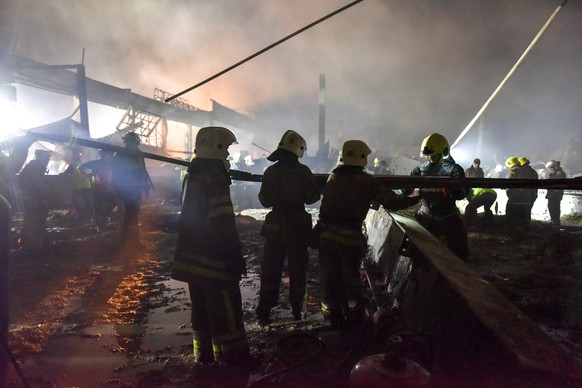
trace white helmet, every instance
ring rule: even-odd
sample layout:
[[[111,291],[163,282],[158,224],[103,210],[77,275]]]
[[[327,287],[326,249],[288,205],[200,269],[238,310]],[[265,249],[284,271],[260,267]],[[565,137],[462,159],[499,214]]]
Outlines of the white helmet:
[[[210,126],[211,127],[204,127],[200,129],[196,137],[195,146],[195,151],[196,157],[211,159],[226,160],[229,155],[228,148],[231,144],[237,144],[235,135],[229,130],[227,128]]]
[[[365,142],[358,140],[350,140],[345,142],[342,148],[342,152],[340,158],[340,163],[347,166],[356,166],[365,167],[367,164],[367,157],[371,152],[371,150]]]
[[[558,169],[560,167],[560,163],[559,161],[551,160],[550,161],[546,163],[546,168],[549,169]]]
[[[277,147],[291,152],[300,158],[303,157],[305,150],[307,149],[306,142],[303,137],[296,132],[292,130],[287,130],[283,135]]]
[[[287,130],[283,135],[280,141],[276,150],[269,155],[267,159],[271,161],[276,161],[280,159],[282,152],[281,150],[285,150],[295,155],[299,158],[303,157],[304,153],[307,148],[306,143],[303,137],[296,132],[292,130]]]

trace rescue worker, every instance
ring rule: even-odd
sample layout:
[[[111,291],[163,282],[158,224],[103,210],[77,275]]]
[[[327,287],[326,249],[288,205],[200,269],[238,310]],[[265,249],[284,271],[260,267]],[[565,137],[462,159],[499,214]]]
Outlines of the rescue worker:
[[[246,273],[246,265],[242,255],[240,241],[236,229],[234,212],[229,189],[231,181],[228,171],[229,164],[227,160],[229,146],[236,143],[236,138],[232,132],[222,127],[204,127],[199,130],[195,142],[195,157],[191,162],[186,176],[183,182],[184,190],[172,275],[175,280],[187,282],[192,307],[191,316],[193,335],[193,350],[194,358],[197,363],[222,362],[229,364],[245,364],[249,359],[249,349],[242,314],[242,300],[239,284],[242,275]]]
[[[145,162],[143,157],[139,155],[130,153],[119,152],[111,159],[112,177],[112,184],[117,195],[123,204],[124,208],[124,214],[122,232],[122,243],[124,247],[141,247],[139,228],[139,214],[141,205],[142,197],[149,198],[149,194],[151,182],[146,167]],[[123,138],[126,150],[138,152],[140,142],[139,135],[133,132],[129,132]]]
[[[372,152],[365,142],[358,140],[349,140],[344,143],[339,161],[339,166],[331,172],[324,187],[318,222],[314,233],[319,236],[314,244],[319,251],[321,299],[321,308],[323,316],[330,324],[332,328],[342,328],[359,324],[364,316],[365,301],[362,293],[360,269],[367,250],[367,240],[362,230],[365,218],[372,203],[379,203],[388,210],[396,210],[406,208],[418,202],[418,199],[398,195],[380,183],[375,177],[363,171],[367,164],[367,157]]]
[[[472,226],[472,222],[476,215],[478,208],[483,207],[484,211],[484,223],[485,227],[491,227],[495,225],[493,213],[491,209],[497,198],[497,194],[495,190],[490,188],[472,188],[471,194],[468,198],[469,202],[465,208],[465,220],[466,228],[468,229]]]
[[[521,168],[521,176],[526,179],[532,179],[536,180],[540,178],[539,177],[537,171],[531,167],[529,159],[524,156],[518,158]],[[529,210],[527,214],[528,220],[528,225],[532,224],[531,223],[531,212],[535,202],[538,196],[538,191],[536,187],[532,189],[523,189],[529,193],[530,202],[529,205]]]
[[[484,172],[482,168],[480,166],[481,162],[479,158],[475,158],[471,166],[465,170],[465,177],[468,178],[484,178]]]
[[[548,211],[550,215],[551,222],[554,228],[559,229],[561,225],[561,201],[563,197],[564,190],[560,189],[547,189],[546,199],[548,200]],[[565,173],[560,165],[560,161],[550,160],[546,165],[546,167],[549,171],[549,179],[567,179],[566,173]]]
[[[531,217],[530,205],[531,203],[531,196],[528,189],[516,188],[511,189],[507,189],[506,192],[508,198],[506,206],[506,217],[508,222],[511,226],[525,230],[529,228]],[[520,179],[524,178],[523,174],[523,170],[517,157],[510,157],[506,160],[505,165],[508,170],[508,179]]]
[[[116,203],[115,192],[112,185],[112,173],[111,160],[115,152],[103,149],[99,151],[99,159],[88,161],[79,167],[84,170],[90,170],[92,179],[92,195],[94,203],[95,215],[95,221],[99,229],[104,228],[108,222]]]
[[[258,306],[256,312],[260,322],[265,323],[269,321],[270,310],[277,305],[284,261],[287,256],[289,279],[289,298],[294,319],[301,320],[305,312],[305,295],[309,254],[308,245],[311,236],[312,224],[311,215],[305,211],[305,204],[313,204],[319,200],[320,194],[313,174],[309,168],[298,161],[306,151],[306,142],[296,131],[288,130],[283,135],[276,150],[268,156],[267,160],[276,162],[265,170],[260,191],[258,195],[259,200],[264,207],[272,207],[272,211],[267,214],[261,233],[265,237],[264,256],[261,266],[261,286]]]
[[[72,161],[63,173],[65,175],[70,175],[72,186],[72,204],[79,221],[84,222],[92,222],[94,219],[94,206],[92,193],[91,176],[92,171],[85,167],[81,167],[81,157],[79,154],[75,154]]]
[[[386,160],[382,160],[378,158],[374,158],[374,164],[373,168],[372,173],[376,175],[391,175],[391,171]]]
[[[420,198],[421,207],[416,216],[417,221],[438,239],[445,239],[447,247],[461,259],[466,261],[469,254],[467,233],[459,211],[456,205],[456,201],[465,198],[467,194],[466,189],[462,188],[449,190],[444,188],[422,188],[413,190]],[[447,177],[460,179],[465,177],[463,168],[455,162],[450,153],[448,140],[442,135],[438,133],[433,133],[424,139],[421,146],[420,155],[428,158],[428,161],[414,168],[409,175],[416,176],[424,176]],[[406,188],[403,193],[414,192]]]
[[[22,244],[29,247],[36,247],[43,243],[46,232],[46,225],[49,207],[46,202],[45,186],[43,183],[43,177],[47,172],[48,163],[53,155],[49,150],[37,149],[35,152],[35,158],[25,165],[19,173],[19,181],[24,213],[23,223],[21,235],[22,237]]]

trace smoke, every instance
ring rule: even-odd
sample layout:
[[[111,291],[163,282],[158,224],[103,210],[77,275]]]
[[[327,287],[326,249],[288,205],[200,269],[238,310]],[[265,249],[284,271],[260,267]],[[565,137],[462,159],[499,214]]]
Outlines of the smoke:
[[[547,0],[429,1],[365,0],[182,97],[194,105],[209,110],[211,98],[238,111],[249,112],[259,121],[255,142],[266,149],[274,149],[283,131],[292,128],[305,136],[310,155],[317,151],[319,74],[326,75],[326,134],[331,146],[339,149],[343,141],[355,138],[365,140],[383,156],[394,152],[416,157],[421,140],[431,132],[441,132],[453,143],[507,73],[560,2]],[[83,52],[88,77],[151,97],[156,87],[175,94],[213,75],[342,6],[350,1],[189,0],[105,0],[101,1],[55,0],[48,2],[32,0],[4,0],[0,16],[0,46],[16,54],[50,64],[80,64]],[[582,79],[577,73],[581,65],[582,7],[579,2],[569,1],[524,62],[473,128],[482,127],[483,147],[479,148],[473,135],[458,144],[480,156],[484,164],[513,155],[525,155],[531,160],[556,159],[581,128]]]

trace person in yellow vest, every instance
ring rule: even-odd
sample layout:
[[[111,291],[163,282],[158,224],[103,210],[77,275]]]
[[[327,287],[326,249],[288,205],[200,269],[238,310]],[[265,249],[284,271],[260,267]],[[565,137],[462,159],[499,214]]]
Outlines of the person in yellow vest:
[[[352,327],[358,325],[364,317],[365,300],[362,293],[360,268],[367,250],[367,240],[362,231],[363,223],[372,203],[378,203],[388,210],[396,210],[409,207],[418,202],[418,199],[397,194],[383,185],[372,175],[364,171],[367,164],[367,157],[372,152],[365,142],[358,140],[348,140],[343,145],[339,165],[329,176],[323,191],[318,223],[319,236],[315,246],[319,251],[321,302],[321,310],[324,318],[332,328]]]
[[[467,229],[471,228],[474,218],[476,217],[478,208],[483,207],[484,211],[484,227],[491,227],[495,225],[493,213],[491,209],[497,198],[497,194],[495,190],[490,188],[472,188],[471,194],[468,198],[469,202],[465,208],[465,223]]]
[[[72,203],[78,220],[82,222],[90,222],[94,221],[94,205],[92,193],[92,189],[91,176],[92,170],[85,167],[81,168],[81,156],[78,154],[74,154],[72,162],[63,174],[70,175],[72,187]]]
[[[229,189],[231,181],[228,171],[229,164],[227,160],[229,145],[236,143],[236,138],[232,132],[224,127],[212,127],[200,128],[195,141],[195,157],[191,162],[186,176],[183,182],[183,199],[171,278],[181,281],[187,282],[192,307],[191,320],[193,335],[193,351],[196,363],[223,362],[233,366],[244,365],[249,362],[249,346],[247,341],[242,312],[242,299],[239,285],[242,275],[246,273],[246,264],[242,255],[241,246],[235,223],[235,216]]]

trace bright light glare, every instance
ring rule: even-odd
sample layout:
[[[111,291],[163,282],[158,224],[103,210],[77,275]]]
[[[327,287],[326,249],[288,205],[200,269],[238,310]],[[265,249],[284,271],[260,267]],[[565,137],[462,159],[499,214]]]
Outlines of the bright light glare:
[[[451,154],[454,160],[459,164],[463,166],[467,166],[471,165],[472,161],[474,158],[474,156],[470,156],[465,147],[460,146],[456,146],[453,151],[451,149]]]
[[[16,134],[19,130],[18,121],[18,116],[16,107],[13,102],[6,101],[0,98],[0,115],[1,119],[0,124],[1,125],[0,132],[0,141],[11,137]]]

